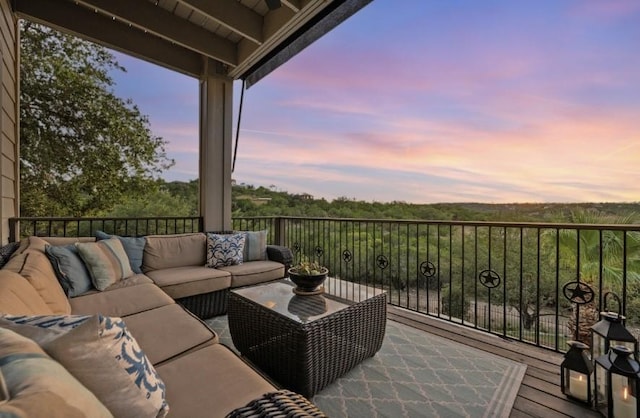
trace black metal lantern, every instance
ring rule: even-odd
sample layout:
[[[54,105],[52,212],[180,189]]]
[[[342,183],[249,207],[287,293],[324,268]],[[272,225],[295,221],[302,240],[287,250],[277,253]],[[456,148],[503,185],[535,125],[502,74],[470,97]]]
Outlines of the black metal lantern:
[[[592,400],[592,383],[591,376],[594,369],[593,362],[588,353],[589,346],[583,343],[576,341],[567,341],[570,347],[564,357],[561,367],[561,389],[563,394],[570,397],[585,403],[591,406]]]
[[[628,347],[636,356],[638,352],[638,340],[624,327],[625,316],[621,315],[621,300],[614,292],[608,292],[603,295],[604,306],[603,307],[604,312],[600,312],[600,321],[595,324],[591,327],[592,332],[591,336],[592,358],[594,359],[609,352],[610,347],[620,345]],[[607,302],[611,297],[617,302],[618,312],[613,312],[607,309]]]
[[[592,333],[591,345],[593,353],[593,359],[609,352],[610,347],[617,345],[625,346],[631,350],[634,355],[638,352],[638,340],[625,328],[624,323],[625,317],[617,312],[600,312],[601,320],[591,327]]]
[[[595,375],[596,383],[603,375],[604,387],[603,393],[596,389],[595,396],[596,407],[608,418],[637,418],[637,414],[640,410],[640,365],[635,359],[631,350],[624,346],[613,346],[608,353],[595,359]]]

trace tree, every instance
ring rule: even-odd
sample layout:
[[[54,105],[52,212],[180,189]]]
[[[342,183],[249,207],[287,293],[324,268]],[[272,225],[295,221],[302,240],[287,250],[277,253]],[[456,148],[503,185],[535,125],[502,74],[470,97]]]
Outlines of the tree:
[[[124,100],[115,95],[113,89],[114,81],[108,74],[113,71],[125,71],[110,52],[102,47],[33,23],[23,22],[21,26],[21,60],[20,133],[21,213],[25,216],[89,216],[110,208],[123,197],[144,193],[155,188],[154,178],[174,163],[165,155],[165,140],[152,134],[148,120],[131,100]]]

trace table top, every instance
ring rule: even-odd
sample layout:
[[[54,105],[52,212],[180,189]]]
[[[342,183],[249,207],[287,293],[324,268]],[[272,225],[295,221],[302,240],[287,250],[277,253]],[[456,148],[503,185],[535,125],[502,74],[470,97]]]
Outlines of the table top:
[[[347,308],[352,305],[383,294],[384,290],[337,279],[330,277],[324,281],[324,293],[317,295],[296,295],[293,291],[294,284],[287,279],[249,287],[230,290],[232,292],[282,315],[294,321],[301,323],[308,323],[333,314]]]

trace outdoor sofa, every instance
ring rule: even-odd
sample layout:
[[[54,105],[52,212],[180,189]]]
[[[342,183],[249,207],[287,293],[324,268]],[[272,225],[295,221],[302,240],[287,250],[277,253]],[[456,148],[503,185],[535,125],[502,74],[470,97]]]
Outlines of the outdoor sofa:
[[[312,404],[298,394],[278,389],[271,381],[218,341],[216,333],[184,306],[194,305],[200,314],[222,313],[227,306],[223,296],[230,288],[283,278],[285,263],[266,259],[213,268],[204,266],[210,261],[212,249],[205,233],[145,237],[134,252],[131,246],[137,242],[122,237],[80,238],[46,238],[30,237],[23,240],[0,271],[0,415],[11,417],[163,417],[223,417],[233,412],[234,416],[249,416],[257,411],[289,409],[284,415],[304,411],[302,416],[323,416]],[[62,255],[75,250],[91,277],[92,285],[89,289],[75,277],[64,276],[74,267]]]

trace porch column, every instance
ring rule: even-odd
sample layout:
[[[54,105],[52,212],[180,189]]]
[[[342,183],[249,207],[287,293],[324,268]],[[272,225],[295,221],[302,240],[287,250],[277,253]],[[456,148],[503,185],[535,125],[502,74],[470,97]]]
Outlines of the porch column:
[[[204,231],[231,230],[231,167],[232,133],[232,111],[233,79],[220,74],[224,72],[213,62],[205,64],[205,70],[200,82],[200,204],[200,214],[203,218]]]

